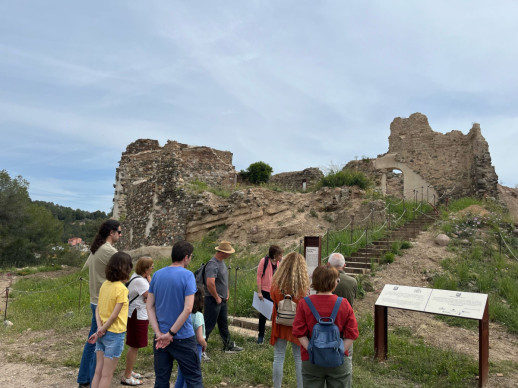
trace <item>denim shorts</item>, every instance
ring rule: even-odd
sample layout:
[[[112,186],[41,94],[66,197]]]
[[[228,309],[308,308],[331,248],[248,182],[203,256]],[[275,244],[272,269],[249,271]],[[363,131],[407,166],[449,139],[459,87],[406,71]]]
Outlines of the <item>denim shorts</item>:
[[[125,332],[119,333],[115,333],[107,331],[105,335],[98,339],[96,343],[96,352],[100,351],[104,352],[104,357],[112,359],[115,358],[120,358],[124,347]]]

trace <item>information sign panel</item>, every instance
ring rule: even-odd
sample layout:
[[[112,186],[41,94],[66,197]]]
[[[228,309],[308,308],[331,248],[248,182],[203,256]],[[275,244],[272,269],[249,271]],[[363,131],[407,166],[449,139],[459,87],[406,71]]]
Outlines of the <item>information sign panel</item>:
[[[306,247],[305,255],[309,274],[310,275],[312,274],[314,270],[319,264],[319,248],[317,247]]]
[[[472,293],[434,289],[431,295],[424,311],[430,313],[431,313],[455,316],[480,320],[483,316],[488,296],[487,294]]]
[[[487,294],[474,293],[435,289],[386,284],[375,304],[379,306],[383,306],[424,312],[438,314],[481,320],[483,315],[487,300]]]
[[[433,289],[396,285],[386,284],[376,302],[376,305],[419,311],[424,311],[430,295]]]

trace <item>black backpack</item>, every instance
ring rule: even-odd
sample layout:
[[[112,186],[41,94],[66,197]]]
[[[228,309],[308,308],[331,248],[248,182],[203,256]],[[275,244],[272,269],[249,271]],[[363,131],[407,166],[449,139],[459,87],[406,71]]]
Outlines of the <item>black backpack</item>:
[[[125,284],[126,287],[129,288],[130,283],[134,280],[138,278],[140,278],[143,276],[138,275],[134,277],[127,282]],[[128,305],[129,305],[139,297],[139,296],[138,292],[137,294],[131,301],[130,300]]]
[[[202,287],[206,285],[205,273],[206,263],[202,263],[198,269],[194,272],[194,276],[196,281],[196,284],[198,289],[202,289]]]

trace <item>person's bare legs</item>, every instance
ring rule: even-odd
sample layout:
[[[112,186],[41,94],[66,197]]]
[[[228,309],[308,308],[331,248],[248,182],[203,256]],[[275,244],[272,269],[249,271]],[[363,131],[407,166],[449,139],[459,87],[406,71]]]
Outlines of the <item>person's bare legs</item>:
[[[118,362],[119,358],[115,358],[111,359],[109,358],[104,358],[104,365],[103,365],[101,377],[100,382],[98,388],[109,388],[111,385],[111,381],[113,377],[114,372]]]
[[[99,386],[100,381],[102,373],[104,358],[104,352],[102,351],[96,351],[96,362],[95,375],[94,373],[93,379],[91,383],[91,388],[98,388]]]
[[[132,377],[131,374],[136,361],[138,350],[138,348],[129,347],[126,357],[126,368],[124,374],[124,378],[128,379]]]

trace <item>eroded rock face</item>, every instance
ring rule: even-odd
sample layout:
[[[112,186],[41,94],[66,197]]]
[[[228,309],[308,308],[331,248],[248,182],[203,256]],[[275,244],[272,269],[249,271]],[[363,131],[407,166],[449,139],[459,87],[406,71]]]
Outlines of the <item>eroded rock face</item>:
[[[301,236],[310,235],[324,235],[328,229],[336,230],[346,226],[355,215],[357,225],[364,225],[371,222],[382,223],[386,216],[383,201],[367,202],[362,200],[364,192],[356,188],[326,188],[311,193],[277,192],[262,188],[251,188],[234,192],[230,198],[225,199],[208,192],[203,193],[192,213],[191,221],[187,225],[187,240],[195,240],[200,238],[212,228],[221,225],[227,226],[222,238],[245,245],[250,244],[277,243],[283,246],[297,243]],[[373,208],[373,215],[368,217]]]

